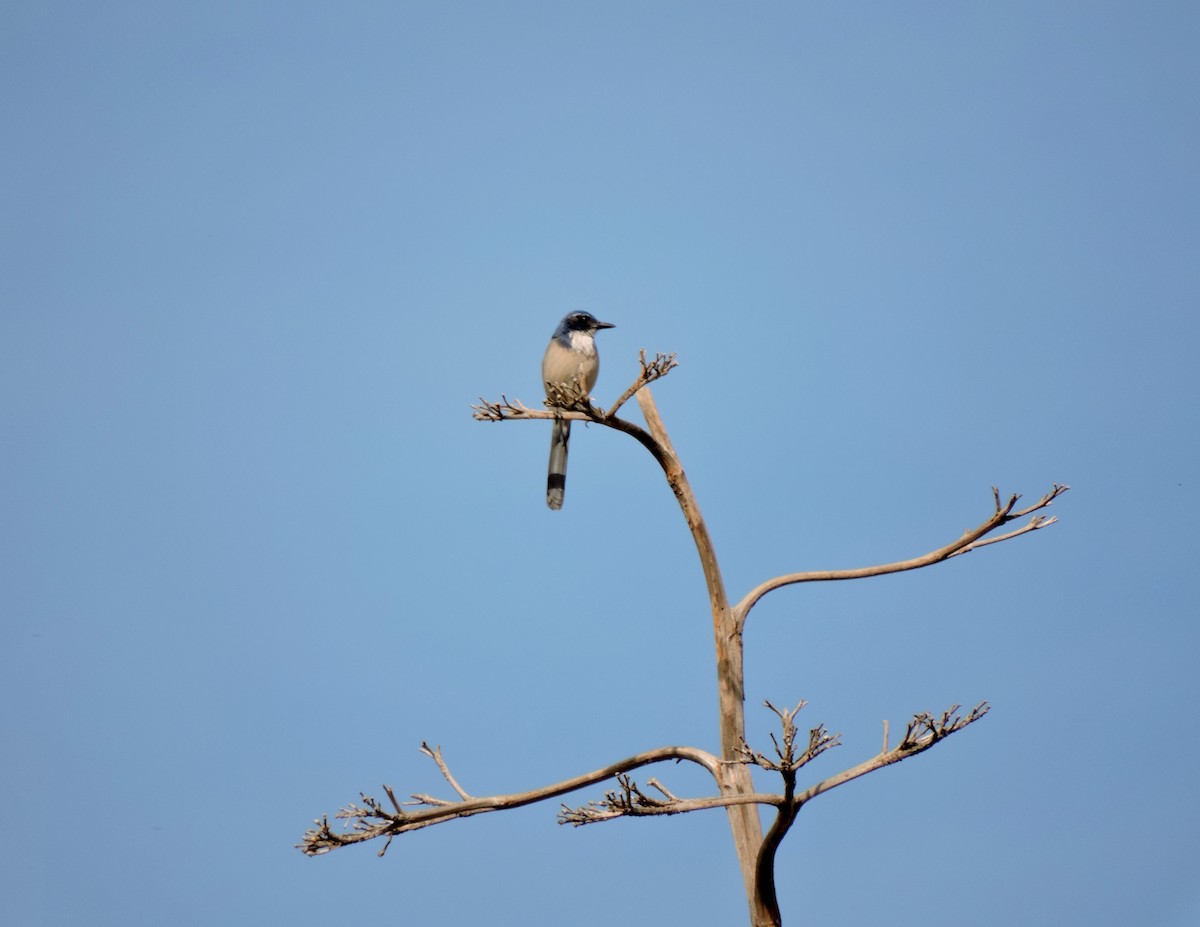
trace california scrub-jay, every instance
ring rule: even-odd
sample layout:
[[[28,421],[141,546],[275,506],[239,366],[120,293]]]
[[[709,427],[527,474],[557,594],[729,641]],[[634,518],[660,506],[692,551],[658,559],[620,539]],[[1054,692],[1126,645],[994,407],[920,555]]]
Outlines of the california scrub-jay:
[[[594,338],[597,330],[616,327],[612,324],[599,321],[588,312],[578,311],[569,314],[562,319],[551,338],[542,362],[542,375],[548,398],[554,403],[564,391],[568,394],[578,393],[580,399],[586,399],[598,379],[599,361]],[[551,510],[561,509],[563,502],[571,421],[556,417],[553,423],[547,482],[547,504]]]

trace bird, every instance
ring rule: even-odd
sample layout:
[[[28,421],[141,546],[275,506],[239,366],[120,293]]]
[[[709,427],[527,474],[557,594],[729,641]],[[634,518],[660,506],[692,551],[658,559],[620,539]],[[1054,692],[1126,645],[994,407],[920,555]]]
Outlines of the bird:
[[[551,337],[542,361],[542,376],[550,404],[561,402],[564,392],[586,400],[596,382],[599,370],[599,360],[595,343],[595,335],[598,330],[616,327],[612,323],[602,322],[586,311],[576,311],[568,314],[562,319]],[[553,423],[547,482],[547,505],[552,510],[562,509],[571,421],[556,417]]]

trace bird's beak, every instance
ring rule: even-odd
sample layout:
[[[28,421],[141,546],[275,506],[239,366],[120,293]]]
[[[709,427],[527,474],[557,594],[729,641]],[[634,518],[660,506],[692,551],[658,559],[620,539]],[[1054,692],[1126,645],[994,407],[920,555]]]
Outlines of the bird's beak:
[[[602,329],[607,329],[616,327],[613,323],[603,322],[597,322],[596,327],[597,330]]]

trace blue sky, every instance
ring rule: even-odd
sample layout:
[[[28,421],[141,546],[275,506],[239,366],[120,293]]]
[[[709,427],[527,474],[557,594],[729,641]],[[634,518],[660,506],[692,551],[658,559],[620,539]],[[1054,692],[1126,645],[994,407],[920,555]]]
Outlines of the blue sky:
[[[714,535],[732,597],[782,571],[867,565],[927,552],[988,516],[991,485],[1035,499],[1055,481],[1071,484],[1053,528],[915,574],[772,593],[746,631],[750,736],[764,746],[770,726],[760,701],[810,701],[800,721],[842,732],[843,745],[813,765],[815,781],[875,752],[882,720],[988,699],[992,714],[931,752],[824,796],[804,809],[778,860],[787,923],[1188,925],[1200,918],[1197,741],[1188,716],[1197,692],[1200,237],[1198,9],[1189,3],[504,3],[16,3],[0,11],[0,416],[6,447],[0,457],[0,784],[10,836],[0,843],[0,922],[25,925],[316,924],[350,916],[399,923],[743,923],[744,899],[723,813],[562,829],[550,804],[401,836],[381,861],[366,847],[308,860],[292,847],[312,819],[388,782],[400,793],[447,791],[419,743],[439,742],[464,786],[481,795],[534,787],[667,743],[717,749],[707,598],[689,537],[658,470],[634,443],[602,428],[575,429],[565,509],[545,509],[546,423],[475,424],[467,407],[480,395],[538,401],[540,352],[559,317],[581,307],[618,325],[600,335],[602,406],[634,377],[638,349],[679,352],[680,366],[654,392]],[[674,766],[657,773],[675,792],[703,795],[707,783]]]

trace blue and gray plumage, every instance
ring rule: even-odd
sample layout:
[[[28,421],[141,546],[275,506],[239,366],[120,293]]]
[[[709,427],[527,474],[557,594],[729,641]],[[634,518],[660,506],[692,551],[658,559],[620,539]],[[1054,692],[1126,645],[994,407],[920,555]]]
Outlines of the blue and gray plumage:
[[[553,402],[564,394],[587,398],[598,379],[599,363],[594,337],[598,330],[616,327],[612,324],[599,321],[587,311],[572,312],[563,318],[551,338],[542,362],[542,375],[548,397]],[[563,502],[571,421],[556,417],[553,425],[547,482],[547,505],[553,510],[561,509]]]

